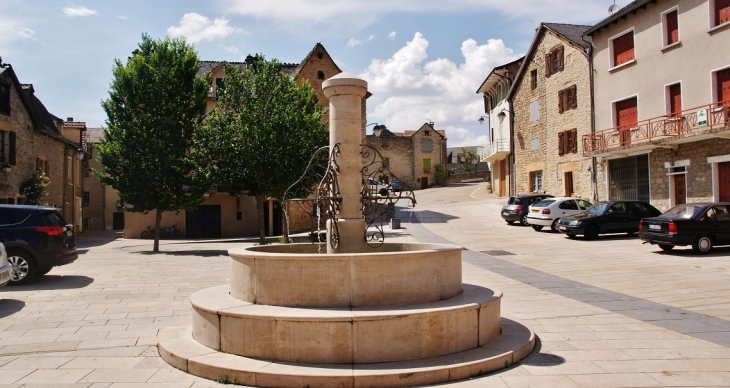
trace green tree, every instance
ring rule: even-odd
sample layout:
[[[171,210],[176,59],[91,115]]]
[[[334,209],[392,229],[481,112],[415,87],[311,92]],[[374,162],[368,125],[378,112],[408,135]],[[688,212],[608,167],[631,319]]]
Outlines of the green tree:
[[[461,153],[458,154],[459,159],[464,161],[460,166],[467,172],[471,172],[472,167],[477,157],[474,150],[469,149],[462,147],[461,149]]]
[[[306,81],[297,87],[296,80],[283,73],[281,63],[274,59],[269,61],[260,55],[249,70],[225,64],[225,89],[219,96],[215,109],[210,114],[195,148],[203,160],[198,165],[209,167],[199,175],[209,175],[219,190],[234,195],[250,195],[256,198],[258,213],[260,242],[264,244],[264,201],[268,198],[282,199],[285,190],[301,176],[315,151],[328,143],[328,132],[322,120],[325,110],[317,103],[318,97]]]
[[[153,251],[159,252],[160,223],[163,213],[167,211],[194,210],[203,200],[203,195],[209,188],[204,175],[196,174],[199,169],[194,163],[191,152],[196,132],[205,115],[207,92],[210,80],[197,76],[199,60],[193,46],[187,44],[183,38],[175,39],[154,40],[144,33],[139,48],[125,64],[116,59],[108,99],[101,103],[107,115],[107,127],[98,147],[98,160],[103,167],[97,173],[102,183],[112,186],[127,203],[126,211],[147,213],[155,209],[155,235]]]

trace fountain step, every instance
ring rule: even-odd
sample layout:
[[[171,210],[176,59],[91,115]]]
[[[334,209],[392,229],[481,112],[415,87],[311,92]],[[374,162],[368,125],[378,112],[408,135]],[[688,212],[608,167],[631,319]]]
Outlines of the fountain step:
[[[533,350],[535,343],[535,334],[530,328],[512,320],[501,318],[501,335],[486,345],[450,355],[424,359],[400,362],[357,364],[318,364],[274,362],[223,353],[200,344],[192,336],[191,326],[165,328],[160,333],[158,347],[161,357],[172,366],[197,376],[220,381],[225,375],[227,382],[251,386],[268,387],[398,387],[431,384],[460,380],[502,369],[524,358]]]
[[[191,296],[193,311],[193,336],[200,343],[211,348],[236,355],[286,362],[325,363],[367,363],[415,360],[462,352],[486,344],[499,335],[501,290],[464,284],[462,293],[449,299],[412,305],[388,307],[326,308],[299,308],[250,304],[229,296],[228,286],[221,286],[199,291]]]

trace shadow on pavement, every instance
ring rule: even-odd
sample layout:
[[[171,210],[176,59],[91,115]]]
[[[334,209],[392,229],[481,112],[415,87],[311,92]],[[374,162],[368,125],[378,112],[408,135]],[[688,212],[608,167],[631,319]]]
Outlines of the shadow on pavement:
[[[459,218],[443,213],[435,212],[428,210],[424,210],[422,211],[417,211],[417,216],[420,223],[445,223],[451,220],[457,219]]]
[[[22,310],[26,306],[25,302],[19,300],[11,299],[0,299],[0,319],[7,317],[13,314]],[[7,291],[8,287],[7,286],[2,289]]]
[[[525,358],[520,361],[521,364],[535,366],[545,366],[543,367],[556,366],[565,363],[565,359],[557,355],[552,354],[548,353],[541,353],[541,341],[539,337],[536,337],[535,347],[532,353]]]
[[[160,255],[158,254],[177,256],[198,256],[207,257],[228,256],[228,250],[182,250],[180,251],[162,251],[158,252],[148,251],[141,251],[136,253],[147,255]]]
[[[9,285],[1,289],[0,292],[11,292],[15,290],[22,291],[45,290],[78,289],[86,287],[94,282],[94,279],[90,277],[77,275],[68,275],[64,276],[58,275],[49,274],[36,277],[30,284],[24,285]]]

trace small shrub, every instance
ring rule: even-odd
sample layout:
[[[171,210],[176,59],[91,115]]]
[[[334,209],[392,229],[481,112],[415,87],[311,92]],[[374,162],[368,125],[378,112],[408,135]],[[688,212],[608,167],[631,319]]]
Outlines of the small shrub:
[[[25,195],[26,203],[32,205],[40,205],[42,201],[48,194],[48,187],[50,183],[50,179],[43,173],[37,172],[30,178],[21,184],[19,192]]]

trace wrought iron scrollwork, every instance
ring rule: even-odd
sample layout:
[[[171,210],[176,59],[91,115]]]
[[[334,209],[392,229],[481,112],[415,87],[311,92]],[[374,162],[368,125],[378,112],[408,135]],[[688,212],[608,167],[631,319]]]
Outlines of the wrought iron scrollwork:
[[[394,216],[396,203],[401,199],[410,199],[412,205],[415,206],[416,200],[412,188],[391,172],[385,160],[377,149],[368,144],[361,144],[361,155],[365,163],[361,170],[362,182],[362,212],[367,224],[365,240],[370,247],[377,247],[383,244],[385,236],[383,226]]]
[[[339,174],[339,167],[337,163],[337,158],[340,154],[339,143],[331,147],[327,146],[322,147],[314,153],[303,175],[285,191],[283,198],[287,232],[289,231],[289,205],[293,203],[299,211],[302,219],[310,218],[311,222],[311,229],[312,243],[316,244],[324,242],[323,226],[329,224],[329,229],[325,231],[330,235],[330,246],[335,250],[339,243],[339,233],[337,223],[337,215],[340,211],[342,199],[337,178]],[[327,223],[327,219],[332,221]]]

